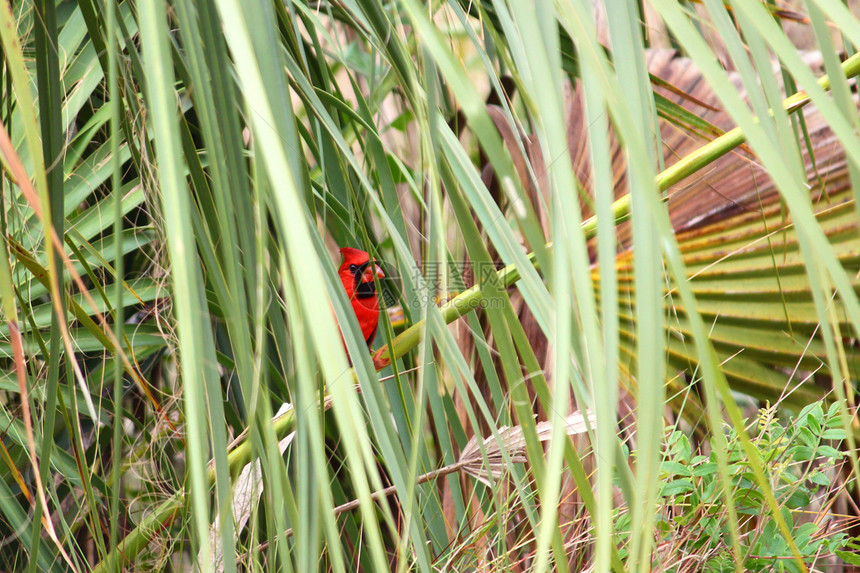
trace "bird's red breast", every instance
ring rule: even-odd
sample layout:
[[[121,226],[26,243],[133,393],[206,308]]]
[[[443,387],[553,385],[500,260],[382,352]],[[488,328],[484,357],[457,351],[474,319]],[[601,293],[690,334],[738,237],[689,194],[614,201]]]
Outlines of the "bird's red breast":
[[[381,269],[371,260],[367,252],[357,249],[345,247],[340,249],[343,260],[338,272],[359,324],[366,343],[370,346],[376,334],[379,317],[379,305],[374,278],[381,278],[385,276]]]

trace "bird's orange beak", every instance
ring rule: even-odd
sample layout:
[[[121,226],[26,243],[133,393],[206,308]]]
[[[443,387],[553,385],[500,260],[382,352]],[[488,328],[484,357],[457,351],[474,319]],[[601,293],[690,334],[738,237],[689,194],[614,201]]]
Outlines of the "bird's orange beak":
[[[361,281],[365,283],[369,282],[373,282],[375,273],[376,278],[381,279],[385,277],[384,273],[378,265],[374,264],[372,269],[369,265],[364,273]]]

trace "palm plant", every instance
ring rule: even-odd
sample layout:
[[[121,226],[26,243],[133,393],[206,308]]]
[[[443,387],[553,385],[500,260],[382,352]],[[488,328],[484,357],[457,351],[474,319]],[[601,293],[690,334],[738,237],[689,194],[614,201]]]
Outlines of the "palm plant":
[[[839,0],[810,0],[796,9],[763,2],[644,3],[396,2],[23,0],[0,4],[3,100],[0,151],[4,168],[0,286],[3,361],[0,505],[0,569],[100,570],[160,568],[323,570],[681,570],[693,563],[731,569],[768,566],[762,550],[802,571],[826,548],[827,558],[851,562],[848,536],[823,542],[833,503],[853,494],[860,269],[856,88],[858,21]],[[384,263],[389,279],[376,347],[384,345],[392,367],[377,374],[335,272],[334,245],[360,247]],[[667,511],[678,506],[660,481],[686,472],[702,479],[671,489],[707,502],[688,514],[713,517],[713,503],[722,502],[721,517],[688,529],[724,537],[712,544],[664,542]],[[844,483],[805,505],[796,501],[838,471],[815,460],[842,458],[824,439],[845,440]],[[798,463],[817,485],[787,490],[780,484]],[[747,429],[749,406],[768,402],[780,407]],[[796,519],[801,509],[819,511],[814,531]],[[813,45],[802,52],[792,26],[808,33]],[[764,532],[785,542],[780,550],[759,542]],[[791,431],[772,418],[799,414]],[[804,442],[802,451],[784,446],[785,435]]]

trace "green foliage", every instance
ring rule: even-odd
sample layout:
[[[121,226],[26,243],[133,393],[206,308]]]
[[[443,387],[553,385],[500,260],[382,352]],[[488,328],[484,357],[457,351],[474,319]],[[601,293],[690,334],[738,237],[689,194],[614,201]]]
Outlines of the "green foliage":
[[[844,380],[858,380],[860,137],[850,81],[860,70],[860,38],[860,24],[840,0],[810,0],[803,15],[824,70],[809,62],[771,4],[757,1],[649,2],[532,1],[20,0],[0,3],[0,308],[0,570],[162,569],[316,571],[554,570],[649,571],[655,561],[721,570],[746,568],[798,570],[818,552],[854,563],[852,540],[814,527],[808,512],[837,493],[831,476],[843,464],[847,483],[859,473]],[[377,374],[337,275],[336,245],[369,250],[385,269],[383,313],[374,349],[387,345],[392,367]],[[803,413],[789,424],[771,408],[747,429],[739,394]],[[596,423],[574,443],[565,434],[566,415],[588,404]],[[620,404],[633,401],[634,465],[619,433]],[[662,430],[671,407],[703,442]],[[454,467],[472,435],[482,437],[466,472]],[[680,52],[659,50],[662,29]],[[490,269],[468,278],[462,268]]]
[[[832,523],[825,508],[841,489],[836,478],[844,466],[846,455],[839,449],[846,437],[839,415],[839,404],[833,403],[826,410],[820,401],[807,406],[796,416],[782,422],[776,407],[762,409],[750,429],[750,439],[776,497],[781,515],[790,528],[792,538],[806,565],[835,556],[844,556],[857,543]],[[688,558],[699,562],[704,571],[734,571],[734,564],[726,541],[731,526],[719,487],[720,475],[715,454],[704,455],[698,452],[708,444],[694,448],[685,432],[675,429],[667,432],[659,476],[661,484],[658,508],[656,561],[668,571],[684,570],[683,561]],[[751,470],[751,464],[733,427],[725,427],[730,485],[739,521],[745,570],[800,572],[801,568],[777,523]],[[630,529],[629,511],[619,509],[616,520],[619,533]],[[625,546],[628,536],[623,534],[618,538]]]

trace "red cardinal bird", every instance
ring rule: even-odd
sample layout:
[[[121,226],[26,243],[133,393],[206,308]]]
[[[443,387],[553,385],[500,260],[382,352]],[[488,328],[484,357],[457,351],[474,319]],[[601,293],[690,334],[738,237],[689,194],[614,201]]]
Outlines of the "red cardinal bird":
[[[338,272],[341,281],[349,298],[366,342],[369,349],[376,335],[379,319],[379,307],[374,276],[381,279],[385,276],[381,269],[371,261],[368,253],[358,249],[345,247],[340,249],[343,260]],[[388,365],[389,360],[380,358],[381,350],[372,356],[374,365],[378,371]]]

